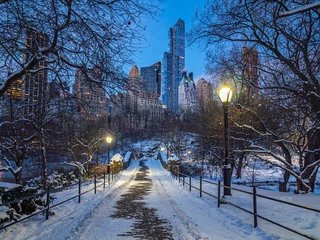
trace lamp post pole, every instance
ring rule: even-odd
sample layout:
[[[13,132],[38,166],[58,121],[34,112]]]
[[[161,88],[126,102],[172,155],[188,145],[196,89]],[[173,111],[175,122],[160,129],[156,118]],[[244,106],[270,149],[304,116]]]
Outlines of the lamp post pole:
[[[231,167],[229,159],[229,135],[228,116],[228,112],[229,104],[230,103],[226,102],[224,104],[223,102],[224,118],[224,166],[223,170],[224,180],[224,195],[231,195],[231,189],[227,187],[231,187]]]
[[[230,190],[231,184],[231,167],[229,157],[229,133],[228,118],[228,114],[229,104],[231,101],[233,92],[231,88],[232,87],[224,86],[218,90],[219,97],[223,105],[224,117],[224,135],[223,139],[224,143],[224,159],[223,174],[224,196],[229,195],[231,195],[231,188]]]
[[[112,141],[112,137],[111,136],[107,136],[106,138],[107,146],[108,162],[107,166],[108,178],[108,183],[110,186],[110,145]]]
[[[107,167],[108,177],[108,184],[110,184],[110,143],[107,143],[107,147],[108,157],[108,163]]]

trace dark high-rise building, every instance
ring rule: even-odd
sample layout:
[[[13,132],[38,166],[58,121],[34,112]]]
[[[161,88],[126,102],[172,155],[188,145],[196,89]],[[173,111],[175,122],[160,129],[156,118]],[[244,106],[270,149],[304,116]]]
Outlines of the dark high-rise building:
[[[38,71],[35,73],[30,73],[26,75],[23,79],[22,90],[22,98],[26,106],[25,111],[25,115],[34,114],[38,116],[45,110],[45,106],[47,102],[48,91],[48,72],[45,68],[47,67],[47,62],[44,58],[36,64],[37,65],[33,68],[38,70]],[[25,34],[25,45],[27,49],[26,53],[24,57],[24,62],[30,61],[30,57],[33,57],[36,53],[38,48],[42,48],[48,46],[48,37],[44,34],[31,29],[26,29]]]
[[[243,90],[245,91],[242,93],[246,94],[244,96],[246,100],[250,99],[255,95],[257,94],[258,90],[258,61],[258,51],[254,49],[250,48],[244,46],[242,49],[242,56],[244,68],[244,76],[246,80],[246,85],[245,83]]]
[[[148,67],[141,67],[140,71],[141,71],[142,82],[143,90],[146,92],[152,92],[156,93],[160,95],[161,93],[161,62],[158,62]]]
[[[12,101],[21,101],[22,99],[22,83],[23,83],[22,79],[19,79],[15,81],[10,85],[10,87],[6,93],[6,95],[5,97],[10,99]],[[11,73],[8,74],[8,75],[9,76]]]
[[[213,87],[211,83],[207,81],[203,78],[202,78],[197,81],[197,82],[198,100],[201,108],[205,109],[213,100]]]
[[[75,80],[73,87],[73,93],[79,100],[79,109],[83,117],[87,119],[93,119],[102,117],[107,119],[108,113],[108,106],[106,96],[103,87],[98,84],[101,80],[102,76],[101,70],[97,68],[94,68],[87,71],[87,75],[83,73],[80,69],[77,70]],[[89,80],[88,75],[90,78]]]
[[[176,23],[169,31],[169,47],[168,52],[164,52],[162,61],[161,78],[161,95],[160,99],[167,109],[173,112],[178,112],[178,90],[180,81],[182,77],[182,72],[185,67],[185,24],[183,20],[179,19]]]

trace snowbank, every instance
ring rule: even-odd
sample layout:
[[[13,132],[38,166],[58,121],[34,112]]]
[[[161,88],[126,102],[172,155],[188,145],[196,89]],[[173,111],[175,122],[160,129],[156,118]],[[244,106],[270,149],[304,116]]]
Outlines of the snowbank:
[[[11,183],[5,182],[0,182],[0,187],[7,189],[10,189],[15,188],[21,186],[18,184]]]
[[[111,163],[118,162],[122,162],[123,161],[123,157],[119,154],[116,154],[112,157],[111,162]]]
[[[171,155],[168,159],[168,161],[179,161],[179,159],[175,154],[171,154]]]
[[[162,161],[166,163],[168,162],[168,160],[165,152],[160,151],[159,153],[160,155],[158,158]]]
[[[123,161],[125,163],[129,161],[132,155],[132,151],[131,153],[130,151],[126,153],[124,158]]]

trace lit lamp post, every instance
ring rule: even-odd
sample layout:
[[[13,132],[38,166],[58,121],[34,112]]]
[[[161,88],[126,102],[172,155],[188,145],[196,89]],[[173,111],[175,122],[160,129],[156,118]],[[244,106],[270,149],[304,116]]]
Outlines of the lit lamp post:
[[[231,187],[231,167],[229,159],[229,136],[228,131],[229,133],[228,124],[228,112],[229,104],[231,101],[232,97],[232,93],[233,93],[231,88],[227,86],[224,86],[218,90],[218,94],[221,101],[223,105],[224,115],[224,165],[223,170],[224,186],[224,196],[229,195],[231,195],[231,189],[227,187]]]
[[[188,153],[188,160],[192,159],[191,158],[191,151],[190,150],[186,153]]]
[[[110,185],[110,145],[112,142],[112,138],[111,136],[107,136],[106,139],[107,145],[108,161],[107,167],[108,177],[108,182]]]
[[[163,153],[166,149],[166,157],[168,158],[169,157],[168,154],[168,148],[162,147],[160,149]]]

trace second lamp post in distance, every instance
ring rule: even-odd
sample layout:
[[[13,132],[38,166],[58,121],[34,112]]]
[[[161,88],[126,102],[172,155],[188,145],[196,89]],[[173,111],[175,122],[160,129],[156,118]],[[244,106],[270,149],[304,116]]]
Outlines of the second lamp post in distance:
[[[112,140],[113,140],[111,136],[107,136],[106,138],[107,146],[108,162],[107,166],[108,180],[108,184],[110,184],[110,146],[112,142]]]

